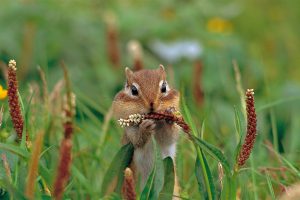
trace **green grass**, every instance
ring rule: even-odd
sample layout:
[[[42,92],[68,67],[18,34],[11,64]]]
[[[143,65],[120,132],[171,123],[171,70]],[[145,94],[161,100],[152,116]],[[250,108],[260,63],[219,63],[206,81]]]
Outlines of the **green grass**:
[[[59,63],[63,60],[67,66],[71,82],[71,89],[76,95],[76,111],[72,153],[73,159],[70,178],[64,192],[64,199],[118,199],[119,195],[116,193],[103,197],[102,189],[114,178],[107,175],[120,176],[124,167],[121,162],[116,167],[113,160],[121,148],[122,129],[111,116],[110,107],[115,94],[122,88],[125,81],[124,72],[125,66],[132,66],[133,61],[127,50],[127,43],[133,39],[140,41],[144,51],[143,61],[146,68],[156,68],[160,64],[164,64],[167,70],[169,80],[174,80],[173,86],[182,92],[181,112],[193,130],[193,141],[188,140],[183,132],[180,136],[177,147],[176,170],[182,190],[181,196],[185,199],[234,199],[236,194],[240,194],[241,199],[277,199],[283,194],[281,187],[288,187],[300,181],[300,140],[298,136],[299,131],[300,111],[299,96],[300,92],[299,65],[300,43],[298,21],[300,14],[297,1],[274,1],[255,2],[248,0],[241,2],[229,0],[220,2],[214,1],[154,1],[143,3],[136,1],[82,1],[78,0],[62,3],[58,0],[32,1],[32,3],[4,0],[0,7],[0,63],[7,63],[9,59],[16,59],[23,115],[26,123],[26,128],[32,141],[40,131],[44,131],[45,135],[35,190],[36,199],[47,199],[48,191],[53,192],[53,184],[59,158],[59,148],[63,133],[61,110],[62,99],[67,90],[64,86],[58,91],[56,98],[53,92],[56,84],[65,77]],[[27,181],[28,164],[32,153],[32,148],[26,148],[24,138],[21,144],[14,142],[15,135],[6,98],[0,102],[4,107],[3,119],[0,131],[0,155],[6,154],[12,178],[7,177],[3,163],[0,161],[0,199],[23,199]],[[151,42],[157,39],[168,42],[184,40],[189,38],[199,42],[204,50],[199,58],[203,64],[203,72],[196,81],[204,92],[204,102],[200,107],[193,94],[193,68],[195,60],[183,59],[173,63],[169,63],[151,50]],[[236,83],[232,60],[236,60],[241,72],[241,83],[244,89],[254,87],[257,113],[258,136],[251,156],[244,167],[234,174],[234,168],[240,141],[244,138],[246,130],[246,121],[239,91],[236,90]],[[122,66],[114,67],[109,60],[106,51],[106,16],[111,12],[116,18],[119,35],[119,44]],[[170,185],[155,179],[153,172],[153,182],[147,186],[147,190],[139,189],[138,196],[143,190],[147,197],[169,197]],[[231,32],[213,32],[207,28],[207,23],[215,17],[219,17],[230,23],[232,27]],[[163,160],[154,171],[172,182],[172,177],[164,173],[164,169],[171,169],[169,160]],[[45,91],[37,66],[41,66],[46,73],[47,88],[50,100],[48,106],[43,96]],[[222,164],[224,172],[223,187],[220,186],[218,164]],[[1,74],[0,84],[6,89],[5,76]],[[284,169],[264,172],[265,168]],[[167,66],[172,64],[172,71]]]

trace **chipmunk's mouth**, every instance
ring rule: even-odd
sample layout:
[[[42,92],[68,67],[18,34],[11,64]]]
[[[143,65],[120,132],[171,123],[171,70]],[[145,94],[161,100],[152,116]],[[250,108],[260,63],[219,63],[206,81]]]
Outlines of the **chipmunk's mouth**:
[[[149,107],[149,113],[152,113],[157,111],[157,105],[152,102],[150,102]]]
[[[150,114],[152,112],[154,112],[154,103],[152,102],[151,101],[149,110]]]
[[[150,111],[144,114],[151,114],[155,113],[154,110],[148,110]]]
[[[153,113],[154,111],[155,110],[150,108],[149,113]]]

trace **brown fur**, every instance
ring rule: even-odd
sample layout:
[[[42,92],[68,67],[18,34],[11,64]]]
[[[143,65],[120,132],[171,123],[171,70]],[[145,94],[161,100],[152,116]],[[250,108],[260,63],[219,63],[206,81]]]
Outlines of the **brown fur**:
[[[133,72],[127,68],[125,71],[126,75],[126,83],[125,88],[116,95],[113,104],[113,111],[114,115],[117,119],[122,118],[127,118],[129,115],[138,113],[141,114],[149,113],[153,109],[152,111],[164,111],[172,107],[179,111],[179,92],[171,88],[165,93],[161,93],[160,82],[166,80],[166,75],[163,66],[161,66],[157,69],[153,70],[146,70],[146,69],[135,72]],[[133,163],[131,164],[131,168],[136,178],[138,173],[142,176],[142,188],[152,168],[153,160],[153,152],[151,137],[149,136],[153,135],[157,143],[160,147],[163,157],[171,156],[175,162],[175,152],[177,137],[178,139],[179,127],[173,123],[168,123],[163,120],[161,121],[155,122],[151,120],[144,120],[140,125],[133,127],[129,127],[125,128],[125,132],[122,139],[122,143],[125,144],[131,142],[135,147]],[[174,195],[179,196],[179,187],[177,177],[175,177]],[[138,90],[138,96],[131,95],[131,85],[137,86]]]

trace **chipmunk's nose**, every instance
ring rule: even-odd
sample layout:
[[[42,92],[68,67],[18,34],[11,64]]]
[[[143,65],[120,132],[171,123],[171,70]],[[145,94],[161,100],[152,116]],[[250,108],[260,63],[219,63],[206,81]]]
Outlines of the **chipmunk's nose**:
[[[150,102],[150,112],[154,112],[154,103],[152,102]]]

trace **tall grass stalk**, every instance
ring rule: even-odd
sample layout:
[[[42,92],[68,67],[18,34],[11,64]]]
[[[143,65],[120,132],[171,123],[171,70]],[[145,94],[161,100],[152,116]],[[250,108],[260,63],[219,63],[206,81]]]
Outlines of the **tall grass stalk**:
[[[9,182],[12,182],[12,179],[10,167],[9,163],[8,163],[6,154],[2,153],[1,157],[3,162],[4,169],[5,169],[6,176]]]
[[[278,136],[277,123],[276,116],[273,108],[270,108],[270,113],[271,123],[272,133],[273,139],[273,143],[275,151],[279,152]]]
[[[236,85],[236,89],[240,97],[240,101],[242,106],[242,110],[245,118],[246,118],[246,111],[245,113],[246,107],[245,98],[244,94],[244,90],[242,85],[242,81],[241,81],[242,79],[240,71],[238,64],[236,60],[233,60],[232,62],[234,70],[235,76]]]
[[[254,170],[255,166],[254,162],[253,155],[250,155],[250,162],[251,172],[251,176],[253,188],[254,200],[258,200],[257,187],[257,182]]]
[[[204,161],[203,156],[199,147],[195,144],[194,145],[196,150],[197,156],[197,158],[199,158],[200,163],[204,178],[205,186],[207,190],[209,200],[213,200],[213,195],[211,190],[208,176],[206,168]],[[194,124],[190,113],[188,109],[187,108],[186,103],[184,98],[181,99],[182,103],[184,112],[187,119],[188,124],[190,124],[192,133],[196,138],[198,136],[196,128]]]
[[[273,188],[271,180],[269,175],[267,171],[266,174],[266,178],[268,186],[268,187],[272,200],[276,200],[275,194]]]
[[[60,148],[60,156],[56,174],[56,178],[54,182],[54,188],[53,195],[56,200],[62,199],[65,188],[70,175],[70,171],[72,162],[72,149],[73,145],[72,138],[74,130],[73,118],[75,114],[75,105],[76,107],[75,99],[75,95],[72,94],[71,89],[71,85],[68,72],[66,67],[62,61],[62,67],[64,71],[64,75],[66,90],[66,98],[63,107],[64,116],[63,120],[64,133]]]
[[[33,148],[32,155],[29,164],[29,168],[27,177],[27,181],[25,193],[28,199],[34,199],[35,184],[38,173],[38,166],[41,152],[43,145],[44,132],[40,132],[37,136],[34,143]]]

